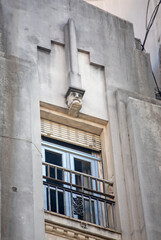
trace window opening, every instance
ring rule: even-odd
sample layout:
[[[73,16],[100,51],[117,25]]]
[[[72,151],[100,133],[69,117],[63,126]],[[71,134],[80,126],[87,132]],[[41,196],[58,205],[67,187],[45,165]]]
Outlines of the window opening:
[[[98,177],[98,164],[101,160],[96,153],[91,150],[82,151],[83,148],[79,146],[72,148],[73,144],[65,144],[59,141],[43,137],[42,144],[43,168],[44,199],[44,204],[46,210],[77,219],[89,222],[106,227],[115,228],[114,209],[114,197],[110,191],[112,187],[113,183]]]

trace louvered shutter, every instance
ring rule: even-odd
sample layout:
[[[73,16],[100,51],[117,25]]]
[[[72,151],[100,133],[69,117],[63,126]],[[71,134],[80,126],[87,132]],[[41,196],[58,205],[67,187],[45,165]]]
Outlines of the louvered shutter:
[[[92,149],[96,151],[100,151],[101,149],[101,141],[100,136],[81,130],[77,129],[67,126],[44,119],[41,119],[41,134],[44,136],[58,140],[70,143],[87,148]]]

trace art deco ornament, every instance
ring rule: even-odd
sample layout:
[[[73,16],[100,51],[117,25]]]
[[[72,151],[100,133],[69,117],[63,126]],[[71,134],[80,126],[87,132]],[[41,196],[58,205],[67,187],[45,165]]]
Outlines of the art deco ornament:
[[[70,87],[68,90],[67,94],[66,95],[66,103],[68,107],[69,112],[68,110],[69,115],[73,116],[74,117],[78,117],[79,112],[82,106],[82,99],[85,91],[83,90],[78,89]]]

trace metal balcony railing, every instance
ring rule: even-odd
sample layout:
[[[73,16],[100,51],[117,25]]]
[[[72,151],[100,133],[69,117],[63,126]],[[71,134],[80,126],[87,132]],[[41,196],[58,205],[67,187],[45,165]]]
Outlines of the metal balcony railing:
[[[115,202],[114,200],[114,196],[112,192],[113,188],[113,182],[102,179],[86,174],[68,169],[55,165],[43,162],[43,179],[44,189],[45,209],[54,212],[68,216],[76,219],[85,221],[105,227],[115,229],[115,225],[114,206]]]

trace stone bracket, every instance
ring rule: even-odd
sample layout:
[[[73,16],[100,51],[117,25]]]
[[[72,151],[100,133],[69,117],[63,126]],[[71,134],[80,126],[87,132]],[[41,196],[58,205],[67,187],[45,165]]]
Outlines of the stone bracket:
[[[78,117],[79,112],[82,106],[82,99],[85,92],[85,90],[75,88],[71,87],[70,86],[67,92],[65,97],[67,106],[68,106],[68,114],[74,117]]]

